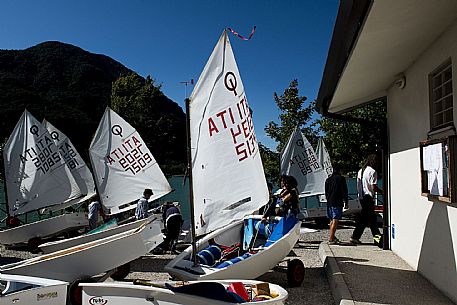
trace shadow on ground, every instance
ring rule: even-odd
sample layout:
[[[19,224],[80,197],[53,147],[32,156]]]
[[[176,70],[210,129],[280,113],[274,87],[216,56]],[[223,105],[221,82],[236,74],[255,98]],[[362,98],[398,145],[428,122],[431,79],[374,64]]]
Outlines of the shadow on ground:
[[[354,301],[372,304],[389,304],[394,305],[413,304],[423,304],[446,305],[453,304],[424,278],[414,271],[394,269],[362,264],[357,262],[368,261],[364,259],[356,259],[348,257],[335,257],[337,260]],[[404,292],[408,289],[408,293]],[[372,281],[375,277],[375,282]]]
[[[325,304],[334,304],[331,292],[329,291],[327,279],[323,268],[305,268],[305,278],[303,283],[298,287],[289,288],[287,281],[287,276],[285,272],[276,270],[272,270],[259,277],[258,280],[264,281],[280,285],[288,291],[289,295],[286,304],[302,304],[306,305]]]
[[[143,256],[131,262],[131,272],[164,272],[164,268],[172,259],[167,257],[155,256]]]

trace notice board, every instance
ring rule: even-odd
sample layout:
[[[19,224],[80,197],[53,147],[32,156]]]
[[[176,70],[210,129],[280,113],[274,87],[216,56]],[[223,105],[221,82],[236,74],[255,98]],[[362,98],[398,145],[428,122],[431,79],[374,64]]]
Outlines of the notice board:
[[[448,203],[456,203],[457,199],[457,189],[456,185],[457,181],[457,162],[456,158],[457,140],[457,136],[451,136],[444,138],[424,141],[420,142],[420,159],[421,181],[421,192],[423,196],[427,196],[431,200],[436,200]]]

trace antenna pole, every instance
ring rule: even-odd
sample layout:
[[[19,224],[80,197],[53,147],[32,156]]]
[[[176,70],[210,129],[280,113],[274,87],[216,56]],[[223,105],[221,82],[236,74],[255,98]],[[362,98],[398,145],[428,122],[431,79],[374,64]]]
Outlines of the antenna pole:
[[[193,253],[192,258],[194,262],[194,265],[197,265],[197,255],[196,236],[195,226],[194,203],[193,188],[192,165],[191,145],[190,118],[190,99],[186,98],[185,100],[186,114],[186,124],[187,146],[187,158],[188,166],[187,170],[189,177],[189,195],[191,224],[192,252]]]

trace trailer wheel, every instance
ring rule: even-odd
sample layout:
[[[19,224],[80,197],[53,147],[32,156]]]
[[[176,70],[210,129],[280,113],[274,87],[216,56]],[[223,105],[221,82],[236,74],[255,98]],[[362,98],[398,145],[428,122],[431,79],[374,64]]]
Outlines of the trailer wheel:
[[[30,239],[29,238],[27,245],[28,248],[30,252],[35,253],[37,253],[39,249],[38,249],[40,244],[42,243],[42,239],[39,237],[34,237]]]
[[[296,287],[301,285],[304,279],[305,270],[304,265],[302,261],[298,259],[294,259],[289,262],[288,261],[287,270],[287,277],[288,285],[291,287]]]
[[[126,264],[120,266],[116,268],[115,269],[115,270],[110,276],[113,280],[118,281],[123,280],[130,272],[130,263],[126,263]]]
[[[95,282],[92,278],[88,277],[86,278],[81,278],[74,281],[69,285],[68,289],[67,304],[70,305],[82,305],[82,287],[79,286],[80,283],[90,283]]]

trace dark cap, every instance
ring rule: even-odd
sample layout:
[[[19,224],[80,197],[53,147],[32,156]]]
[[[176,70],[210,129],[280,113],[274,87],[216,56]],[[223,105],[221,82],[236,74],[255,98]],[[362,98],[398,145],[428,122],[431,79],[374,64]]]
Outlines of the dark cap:
[[[153,195],[153,193],[151,189],[145,189],[143,193],[143,195]]]

